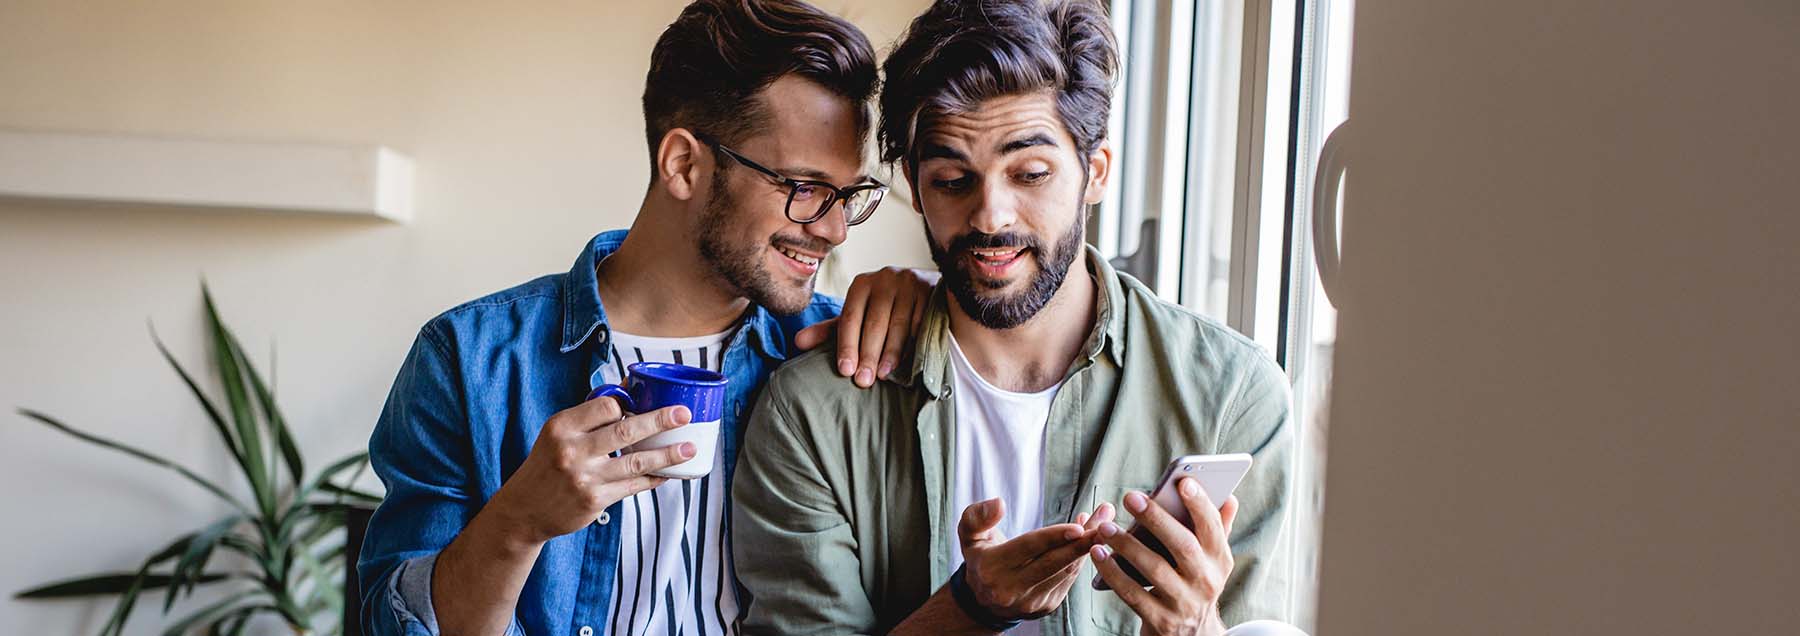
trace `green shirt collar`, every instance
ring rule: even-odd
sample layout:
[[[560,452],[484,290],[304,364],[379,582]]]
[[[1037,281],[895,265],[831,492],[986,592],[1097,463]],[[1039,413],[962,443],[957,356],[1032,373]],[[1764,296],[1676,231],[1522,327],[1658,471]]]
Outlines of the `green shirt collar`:
[[[1127,343],[1125,325],[1124,292],[1117,273],[1102,255],[1093,247],[1084,245],[1088,272],[1093,276],[1098,288],[1096,319],[1082,350],[1083,364],[1071,365],[1070,374],[1091,362],[1103,352],[1109,352],[1116,364],[1124,358]],[[940,284],[934,292],[922,321],[912,369],[907,376],[893,379],[903,385],[923,389],[934,399],[942,398],[944,389],[952,384],[949,346],[949,294],[946,286]]]

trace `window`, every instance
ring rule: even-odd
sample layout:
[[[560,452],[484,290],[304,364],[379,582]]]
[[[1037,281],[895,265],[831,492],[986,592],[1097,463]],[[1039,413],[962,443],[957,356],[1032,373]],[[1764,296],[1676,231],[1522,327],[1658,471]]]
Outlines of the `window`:
[[[1347,118],[1352,0],[1113,0],[1113,19],[1125,61],[1112,124],[1118,183],[1093,219],[1089,237],[1115,265],[1145,281],[1162,296],[1224,322],[1273,351],[1293,381],[1298,466],[1293,541],[1296,586],[1291,620],[1306,630],[1313,628],[1327,401],[1336,318],[1314,257],[1312,201],[1319,158],[1332,132]],[[1334,235],[1324,251],[1336,254]]]

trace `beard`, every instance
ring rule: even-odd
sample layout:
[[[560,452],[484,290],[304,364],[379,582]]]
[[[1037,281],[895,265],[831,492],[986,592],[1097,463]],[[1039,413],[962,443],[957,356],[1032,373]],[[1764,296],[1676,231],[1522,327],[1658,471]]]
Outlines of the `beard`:
[[[1087,213],[1084,207],[1076,221],[1047,253],[1036,236],[1018,233],[992,234],[973,232],[953,238],[949,246],[941,247],[926,234],[933,260],[942,274],[942,281],[967,315],[986,328],[1001,330],[1014,328],[1028,321],[1043,309],[1061,286],[1076,256],[1081,253],[1081,238]],[[973,249],[1006,248],[1026,247],[1037,268],[1025,289],[1010,295],[998,292],[1007,282],[978,280],[959,256]]]
[[[780,315],[798,314],[810,304],[814,280],[810,277],[799,286],[777,282],[768,270],[763,257],[765,244],[750,237],[732,222],[739,214],[737,202],[721,172],[714,173],[710,195],[703,207],[697,241],[700,255],[714,275],[737,295]],[[821,253],[828,252],[831,246],[821,239],[809,240],[776,235],[768,243]]]

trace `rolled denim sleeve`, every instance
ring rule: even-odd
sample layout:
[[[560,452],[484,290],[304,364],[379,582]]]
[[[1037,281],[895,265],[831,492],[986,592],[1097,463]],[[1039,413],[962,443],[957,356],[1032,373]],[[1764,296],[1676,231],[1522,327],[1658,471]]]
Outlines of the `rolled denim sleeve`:
[[[362,625],[369,636],[436,636],[439,632],[431,597],[431,578],[436,557],[479,510],[484,500],[473,488],[475,467],[462,383],[444,329],[435,321],[422,329],[400,370],[369,442],[371,466],[388,491],[371,519],[357,566],[363,592]],[[508,633],[519,634],[516,617]]]

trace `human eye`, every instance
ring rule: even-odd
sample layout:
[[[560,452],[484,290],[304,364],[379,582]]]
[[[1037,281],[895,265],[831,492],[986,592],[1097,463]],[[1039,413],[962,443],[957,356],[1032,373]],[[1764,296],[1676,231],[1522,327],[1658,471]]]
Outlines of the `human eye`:
[[[793,199],[797,201],[806,201],[813,200],[819,197],[825,196],[824,189],[821,185],[802,182],[795,185],[793,193]]]
[[[959,176],[935,178],[931,180],[931,184],[934,189],[950,192],[960,192],[968,189],[972,183],[973,179],[970,175],[964,174]]]

